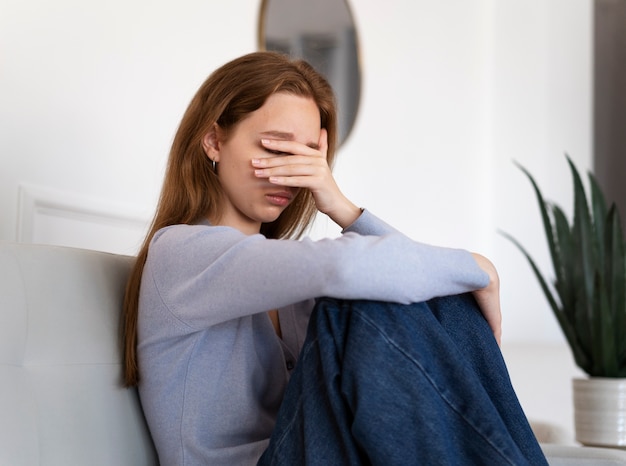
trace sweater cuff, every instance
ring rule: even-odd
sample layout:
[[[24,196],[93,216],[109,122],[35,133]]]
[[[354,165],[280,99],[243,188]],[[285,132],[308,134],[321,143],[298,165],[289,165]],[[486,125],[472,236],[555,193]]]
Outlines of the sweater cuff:
[[[378,218],[367,209],[362,208],[362,213],[354,222],[343,230],[342,233],[352,232],[364,236],[380,236],[392,233],[397,233],[397,230]]]

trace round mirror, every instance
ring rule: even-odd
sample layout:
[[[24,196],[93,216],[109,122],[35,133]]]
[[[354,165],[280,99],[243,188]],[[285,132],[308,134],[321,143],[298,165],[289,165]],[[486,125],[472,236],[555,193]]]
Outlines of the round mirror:
[[[346,0],[263,0],[259,25],[259,47],[263,50],[277,51],[295,58],[302,58],[308,62],[330,82],[336,96],[338,113],[338,147],[342,144],[348,136],[355,121],[359,104],[361,83],[358,44],[355,25]]]

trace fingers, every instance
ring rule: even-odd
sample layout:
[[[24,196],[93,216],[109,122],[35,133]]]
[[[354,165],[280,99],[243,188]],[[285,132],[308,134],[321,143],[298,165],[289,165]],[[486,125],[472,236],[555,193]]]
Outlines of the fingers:
[[[326,159],[327,147],[325,130],[323,130],[321,134],[319,143],[317,145],[313,144],[309,145],[304,144],[294,141],[270,139],[261,139],[261,143],[270,153],[277,156],[294,155],[301,155]]]
[[[498,293],[494,293],[488,290],[484,289],[473,292],[474,296],[485,318],[491,329],[499,346],[501,344],[502,324],[501,312]]]
[[[327,131],[325,128],[322,128],[320,134],[320,139],[318,143],[319,147],[319,150],[323,153],[325,158],[328,150]]]
[[[260,159],[254,159],[252,162],[255,176],[261,178],[267,178],[270,182],[278,184],[284,184],[289,186],[298,187],[306,186],[305,180],[300,178],[305,177],[310,179],[312,177],[316,178],[325,177],[329,169],[324,159],[308,156],[285,156],[281,157],[276,157]]]
[[[478,254],[472,254],[478,265],[489,275],[489,283],[485,288],[474,291],[473,294],[485,318],[490,326],[499,345],[501,344],[502,326],[502,318],[500,302],[499,281],[499,277],[495,268],[491,262],[486,258]]]
[[[271,183],[294,187],[307,187],[312,188],[330,176],[330,169],[326,161],[327,141],[326,131],[322,129],[318,145],[313,147],[294,141],[266,139],[262,139],[261,143],[273,156],[251,160],[255,176],[268,179]]]

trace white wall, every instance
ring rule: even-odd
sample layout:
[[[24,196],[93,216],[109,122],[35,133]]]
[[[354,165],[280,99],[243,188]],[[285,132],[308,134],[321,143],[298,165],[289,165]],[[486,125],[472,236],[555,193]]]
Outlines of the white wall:
[[[257,6],[254,0],[231,2],[203,1],[182,1],[114,0],[103,2],[64,0],[0,0],[0,155],[2,162],[0,173],[0,239],[29,239],[18,219],[19,186],[26,185],[27,198],[32,192],[43,193],[44,200],[36,196],[34,205],[53,204],[58,212],[68,206],[66,218],[89,217],[85,205],[111,216],[117,212],[122,218],[116,221],[124,231],[126,218],[145,220],[151,217],[158,192],[170,141],[186,105],[199,85],[213,68],[233,57],[254,50]],[[68,238],[42,231],[33,239],[132,253],[139,241],[126,235],[122,243],[109,245],[109,235],[94,235],[92,226],[76,227],[83,237],[80,242],[68,231]],[[36,219],[52,217],[35,209]]]
[[[363,98],[354,131],[340,152],[336,175],[347,194],[417,240],[482,251],[497,263],[502,277],[506,340],[562,341],[533,276],[519,252],[495,232],[500,228],[517,236],[548,267],[536,206],[529,184],[511,162],[514,158],[531,169],[548,196],[569,205],[572,191],[563,153],[568,151],[583,170],[591,165],[591,0],[388,0],[352,0],[362,48]],[[226,61],[256,48],[256,26],[260,3],[256,0],[154,2],[146,0],[91,2],[72,0],[0,0],[0,239],[48,242],[129,253],[135,250],[157,198],[170,141],[188,101],[209,72]],[[321,220],[313,235],[338,233],[334,227]]]
[[[587,0],[541,0],[507,1],[498,0],[495,4],[493,49],[494,65],[492,103],[492,155],[494,174],[494,227],[512,233],[529,250],[543,271],[553,277],[537,203],[530,183],[511,161],[516,160],[532,172],[547,199],[557,202],[569,213],[573,202],[571,179],[564,154],[568,153],[583,173],[592,167],[592,2]],[[561,334],[526,260],[508,241],[498,237],[494,242],[494,259],[498,265],[503,283],[503,303],[506,314],[506,334],[515,339],[562,341]]]

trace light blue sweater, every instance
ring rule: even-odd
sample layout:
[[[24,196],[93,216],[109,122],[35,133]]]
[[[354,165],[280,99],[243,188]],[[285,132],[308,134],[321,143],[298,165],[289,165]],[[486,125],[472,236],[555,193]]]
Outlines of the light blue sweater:
[[[324,296],[349,299],[367,299],[405,303],[424,301],[434,297],[470,291],[487,286],[488,278],[467,251],[429,246],[413,241],[366,211],[339,238],[314,241],[269,240],[260,235],[247,236],[230,227],[203,225],[177,225],[162,229],[153,237],[142,279],[139,308],[138,353],[141,380],[139,390],[142,405],[162,466],[219,465],[238,466],[255,465],[268,443],[289,375],[303,342],[314,298]],[[266,311],[278,308],[283,340],[277,336]]]

